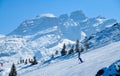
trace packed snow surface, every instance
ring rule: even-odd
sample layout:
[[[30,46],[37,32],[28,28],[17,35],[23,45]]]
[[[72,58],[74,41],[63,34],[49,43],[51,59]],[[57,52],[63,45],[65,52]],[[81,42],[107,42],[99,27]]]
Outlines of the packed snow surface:
[[[120,59],[120,42],[117,42],[110,44],[101,48],[100,48],[93,50],[89,50],[89,52],[85,52],[81,54],[81,58],[82,58],[84,62],[82,63],[80,63],[77,57],[77,54],[70,55],[62,57],[60,55],[58,58],[46,61],[47,62],[41,63],[39,61],[39,64],[32,66],[30,64],[26,65],[22,64],[16,64],[18,75],[19,76],[67,76],[65,75],[70,76],[95,76],[95,75],[100,68],[101,70],[101,68],[110,66],[111,64]],[[6,75],[7,76],[8,69],[6,69],[6,68],[10,68],[10,64],[6,65],[5,69],[3,72],[4,76]]]

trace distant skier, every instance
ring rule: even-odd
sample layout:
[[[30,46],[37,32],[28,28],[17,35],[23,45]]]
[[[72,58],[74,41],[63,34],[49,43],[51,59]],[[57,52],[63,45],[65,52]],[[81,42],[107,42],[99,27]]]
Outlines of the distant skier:
[[[80,52],[78,52],[78,59],[79,59],[82,64],[83,62],[83,61],[81,57],[80,56]]]

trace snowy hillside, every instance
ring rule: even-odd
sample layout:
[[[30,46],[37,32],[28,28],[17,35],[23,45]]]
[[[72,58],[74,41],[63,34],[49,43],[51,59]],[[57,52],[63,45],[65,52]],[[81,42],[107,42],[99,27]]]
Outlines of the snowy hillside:
[[[111,44],[110,44],[101,48],[93,50],[88,50],[91,52],[83,53],[82,52],[81,57],[84,61],[83,63],[79,63],[79,61],[77,57],[77,54],[65,56],[63,57],[59,57],[55,59],[48,61],[47,62],[43,64],[44,63],[40,63],[36,65],[32,66],[29,65],[31,64],[26,65],[22,64],[18,64],[16,65],[18,74],[18,76],[67,76],[65,75],[70,76],[95,76],[95,75],[99,69],[101,69],[105,67],[107,68],[108,66],[108,69],[110,65],[116,61],[120,59],[120,42],[116,42]],[[10,70],[6,69],[0,73],[4,75],[2,76],[7,76],[7,75],[9,71]],[[105,75],[102,76],[108,76],[116,71],[108,71],[110,72],[105,72]],[[11,64],[6,64],[6,68],[7,68],[11,67],[9,65]],[[111,68],[111,70],[114,70],[114,68]]]
[[[99,46],[103,46],[102,43],[103,42],[107,44],[107,40],[110,44],[110,41],[111,37],[113,41],[119,41],[119,26],[113,26],[116,22],[116,20],[112,19],[107,19],[103,17],[100,16],[92,18],[88,18],[82,11],[75,11],[71,13],[69,14],[71,15],[65,14],[61,15],[58,17],[55,16],[55,15],[48,13],[39,15],[34,18],[27,20],[23,21],[18,28],[17,28],[6,36],[2,35],[0,35],[0,62],[4,63],[5,65],[6,63],[9,65],[14,62],[15,63],[17,63],[20,59],[24,59],[31,58],[34,56],[36,56],[40,63],[50,59],[52,54],[55,54],[56,50],[60,53],[58,54],[59,56],[64,43],[68,46],[71,45],[75,44],[75,42],[77,39],[81,39],[82,40],[86,37],[92,37],[90,36],[96,33],[98,33],[87,42],[91,44],[89,45],[94,48]],[[23,72],[25,71],[23,70],[19,72],[20,76],[22,71]],[[107,32],[111,33],[112,34],[107,34]],[[75,58],[71,58],[74,60],[75,60]],[[101,37],[104,36],[105,34],[105,37]],[[101,30],[102,32],[102,33],[100,32]],[[69,47],[67,50],[68,51]],[[104,30],[105,29],[107,30]],[[112,44],[112,41],[111,42]]]
[[[30,57],[34,55],[34,51],[30,48],[31,47],[26,44],[26,40],[22,38],[10,37],[3,37],[5,38],[0,38],[0,49],[1,47],[0,52],[0,61],[3,60],[1,61],[8,62],[8,61],[11,62],[12,60],[12,63],[14,59],[13,58],[19,59],[20,57],[27,58],[25,57]]]
[[[71,15],[65,14],[61,15],[58,17],[50,13],[44,14],[39,15],[34,18],[27,20],[23,21],[18,28],[17,28],[7,35],[6,36],[2,35],[0,35],[0,63],[4,63],[4,67],[0,67],[0,76],[7,76],[10,71],[11,65],[13,63],[15,63],[17,67],[18,76],[67,76],[65,75],[72,76],[94,76],[97,72],[99,70],[104,67],[108,67],[109,70],[109,66],[114,62],[120,59],[120,46],[120,42],[117,41],[120,41],[120,24],[114,19],[107,19],[103,17],[100,16],[92,18],[88,18],[82,11],[75,11],[71,13],[69,14]],[[65,43],[67,47],[67,52],[73,44],[74,46],[77,39],[81,40],[83,43],[88,43],[90,48],[88,49],[90,50],[85,50],[81,56],[83,58],[84,62],[85,63],[80,64],[77,58],[77,54],[74,54],[66,56],[61,56],[60,52],[62,49],[64,43]],[[20,59],[24,59],[22,60],[33,58],[34,55],[37,59],[39,63],[36,65],[32,66],[29,64],[26,65],[22,64],[17,64]],[[54,55],[56,51],[58,51],[58,55],[57,55],[51,60],[50,61],[51,55]],[[108,74],[107,72],[105,75]]]
[[[115,24],[111,27],[109,27],[97,33],[90,36],[91,37],[86,38],[85,42],[88,42],[90,46],[90,47],[94,48],[103,47],[101,46],[105,45],[115,42],[120,41],[120,24],[118,23]]]

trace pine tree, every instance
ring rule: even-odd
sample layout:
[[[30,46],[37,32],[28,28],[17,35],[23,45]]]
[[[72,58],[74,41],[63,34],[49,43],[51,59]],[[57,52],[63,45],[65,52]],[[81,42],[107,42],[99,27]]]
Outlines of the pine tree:
[[[80,52],[79,45],[79,40],[77,40],[76,43],[75,51],[78,52]]]
[[[65,43],[64,42],[63,48],[65,51],[66,47]]]
[[[31,61],[32,65],[38,64],[38,63],[35,56],[34,55],[33,59],[32,63]]]
[[[58,50],[56,50],[55,55],[58,55]]]
[[[61,53],[62,57],[63,56],[67,54],[67,51],[64,49],[66,49],[66,45],[64,43]]]
[[[28,61],[29,61],[30,64],[31,60],[30,57]]]
[[[22,62],[22,58],[20,58],[20,65]]]
[[[52,54],[51,57],[52,60],[54,58],[54,54]]]
[[[74,46],[72,46],[71,49],[70,49],[68,54],[70,54],[74,53]]]
[[[17,76],[17,73],[16,68],[14,62],[11,68],[11,72],[10,70],[9,76]]]
[[[25,61],[25,64],[29,63],[28,62],[27,58]]]

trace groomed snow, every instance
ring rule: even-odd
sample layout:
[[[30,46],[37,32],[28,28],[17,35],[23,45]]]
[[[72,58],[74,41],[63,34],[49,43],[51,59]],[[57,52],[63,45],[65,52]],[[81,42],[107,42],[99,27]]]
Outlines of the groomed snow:
[[[107,67],[113,63],[114,62],[120,59],[120,42],[117,42],[110,44],[104,47],[96,49],[97,50],[89,50],[90,52],[85,53],[81,54],[81,56],[84,61],[84,63],[79,64],[79,62],[77,58],[77,56],[75,56],[71,58],[70,59],[67,55],[66,59],[59,61],[59,59],[55,60],[52,61],[47,64],[49,65],[43,66],[45,65],[38,64],[34,66],[30,66],[29,68],[29,66],[26,68],[21,69],[21,67],[17,69],[18,71],[18,76],[95,76],[95,75],[99,69],[104,68],[102,67]]]

